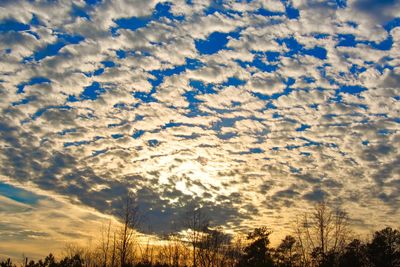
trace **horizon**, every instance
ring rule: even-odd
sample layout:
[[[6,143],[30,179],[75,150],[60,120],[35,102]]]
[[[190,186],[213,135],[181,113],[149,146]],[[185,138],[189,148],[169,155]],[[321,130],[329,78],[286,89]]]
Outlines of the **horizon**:
[[[388,226],[400,228],[400,1],[350,0],[319,1],[315,0],[184,1],[135,0],[5,1],[0,2],[0,217],[0,257],[16,257],[20,252],[38,259],[72,242],[82,245],[97,238],[102,225],[111,219],[118,226],[125,197],[133,192],[147,224],[140,231],[157,236],[186,230],[181,220],[188,210],[200,207],[206,211],[213,227],[223,226],[233,233],[245,233],[266,225],[272,229],[271,241],[277,245],[291,230],[296,217],[305,213],[322,201],[348,212],[352,229],[362,237]]]

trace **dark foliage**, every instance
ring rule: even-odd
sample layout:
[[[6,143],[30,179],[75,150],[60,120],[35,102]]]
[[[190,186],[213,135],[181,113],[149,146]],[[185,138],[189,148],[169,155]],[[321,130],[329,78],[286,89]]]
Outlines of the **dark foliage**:
[[[0,262],[0,267],[12,267],[16,266],[12,263],[11,259],[8,258],[7,260]]]
[[[251,241],[251,242],[248,246],[244,248],[244,253],[242,257],[239,262],[238,267],[267,267],[274,266],[273,262],[272,253],[272,249],[268,247],[270,243],[269,236],[271,232],[267,227],[263,227],[261,228],[256,228],[252,233],[248,234],[247,239]]]
[[[367,245],[368,255],[371,262],[372,266],[381,267],[400,267],[400,231],[388,227],[380,231],[375,232],[372,242]]]
[[[364,267],[369,266],[369,263],[367,255],[367,246],[360,241],[361,240],[355,239],[349,243],[346,247],[344,252],[343,253],[340,258],[339,267],[345,267],[349,266],[358,267]]]
[[[379,231],[375,232],[370,242],[365,243],[355,238],[345,246],[342,250],[330,251],[325,252],[319,247],[314,248],[310,255],[311,262],[304,263],[301,259],[297,240],[291,236],[286,236],[278,246],[274,249],[270,247],[270,242],[269,237],[271,232],[267,227],[257,228],[247,235],[248,244],[241,249],[241,253],[236,255],[236,263],[228,265],[231,267],[306,267],[310,266],[315,267],[400,267],[400,231],[388,227]],[[50,253],[44,260],[40,260],[36,262],[26,260],[22,266],[27,267],[81,267],[98,266],[95,264],[90,264],[84,260],[82,255],[77,254],[73,256],[66,257],[58,261]],[[124,266],[135,267],[179,267],[179,265],[170,265],[166,263],[145,261],[137,262],[137,263],[128,263]],[[226,267],[222,263],[216,264],[208,261],[206,265],[200,261],[198,267]],[[16,267],[17,265],[10,260],[12,259],[7,259],[0,262],[0,267]],[[211,231],[209,236],[211,241],[215,239],[216,234]],[[222,232],[218,232],[218,237],[222,236]],[[213,246],[205,246],[209,249],[213,249]],[[223,244],[229,247],[229,243],[220,243]],[[211,242],[211,245],[219,243],[219,242]],[[119,265],[115,265],[112,267],[119,267]]]

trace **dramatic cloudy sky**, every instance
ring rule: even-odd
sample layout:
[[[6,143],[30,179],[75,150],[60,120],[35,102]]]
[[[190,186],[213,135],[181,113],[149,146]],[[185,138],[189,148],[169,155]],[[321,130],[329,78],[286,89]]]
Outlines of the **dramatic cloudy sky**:
[[[396,224],[400,219],[400,115],[400,0],[265,0],[231,1],[175,0],[170,2],[151,0],[2,1],[0,8],[0,255],[18,255],[24,251],[36,256],[67,241],[88,239],[91,234],[99,230],[100,221],[117,213],[121,198],[130,190],[137,192],[141,209],[146,215],[148,228],[157,233],[168,232],[173,221],[179,221],[184,211],[196,204],[204,206],[215,224],[223,224],[239,231],[260,224],[270,225],[277,233],[287,231],[297,214],[312,206],[317,201],[326,200],[346,208],[351,214],[355,229],[367,229]]]

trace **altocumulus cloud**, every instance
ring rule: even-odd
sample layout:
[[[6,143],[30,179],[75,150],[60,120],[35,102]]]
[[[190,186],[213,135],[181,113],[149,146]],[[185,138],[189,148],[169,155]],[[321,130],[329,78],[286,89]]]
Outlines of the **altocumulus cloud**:
[[[399,221],[400,181],[399,147],[400,77],[400,1],[341,0],[333,1],[257,1],[147,1],[104,1],[2,1],[0,5],[0,182],[0,188],[1,214],[40,213],[45,209],[75,206],[98,214],[115,215],[122,197],[130,190],[134,190],[154,232],[163,233],[169,221],[177,221],[187,208],[197,204],[207,208],[215,224],[228,224],[236,229],[243,229],[256,223],[266,223],[278,230],[287,228],[294,213],[322,200],[329,200],[351,210],[354,218],[369,218],[368,222],[359,222],[364,228]],[[28,237],[42,238],[57,237],[60,233],[20,224],[17,232]],[[47,193],[46,198],[61,197],[68,202],[56,207],[30,192],[36,190]],[[11,218],[8,225],[0,225],[2,231],[8,231],[13,223]],[[370,5],[380,12],[370,12]],[[19,185],[18,190],[8,184]]]

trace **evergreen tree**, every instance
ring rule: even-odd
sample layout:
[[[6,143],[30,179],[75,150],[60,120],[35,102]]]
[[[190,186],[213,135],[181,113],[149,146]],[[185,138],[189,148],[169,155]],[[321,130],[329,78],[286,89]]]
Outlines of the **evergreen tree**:
[[[260,227],[262,228],[257,228],[252,232],[248,234],[247,239],[251,241],[249,245],[245,247],[243,255],[239,262],[238,267],[267,267],[274,266],[273,261],[272,254],[272,250],[269,246],[270,242],[269,237],[271,233],[269,229],[265,227]]]

